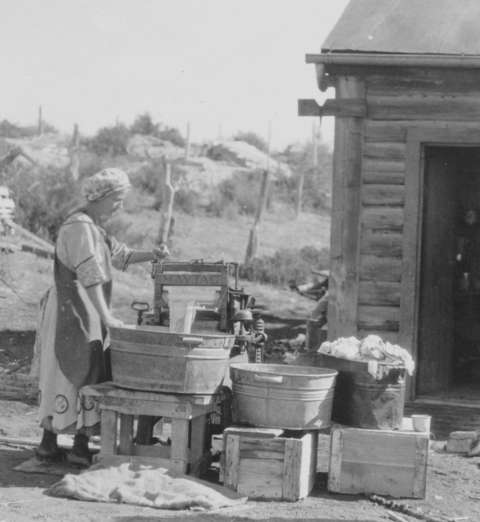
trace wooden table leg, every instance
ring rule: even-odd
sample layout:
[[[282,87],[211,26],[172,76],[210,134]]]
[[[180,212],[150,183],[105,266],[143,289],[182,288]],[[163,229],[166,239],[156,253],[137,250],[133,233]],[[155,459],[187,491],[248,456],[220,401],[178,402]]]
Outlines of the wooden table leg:
[[[189,450],[188,446],[189,442],[189,419],[178,419],[172,418],[172,434],[171,438],[172,442],[170,464],[170,470],[176,473],[184,474],[186,473],[189,460]]]
[[[119,449],[119,453],[125,455],[131,455],[133,447],[133,427],[134,415],[120,414],[120,430]]]
[[[191,432],[190,455],[190,473],[196,476],[198,476],[205,472],[209,464],[208,459],[206,459],[206,443],[207,415],[203,414],[197,417],[196,417],[191,420]]]
[[[116,411],[102,409],[101,412],[101,448],[100,453],[105,456],[110,455],[115,455],[117,452],[116,444],[117,432],[117,417],[118,415]]]

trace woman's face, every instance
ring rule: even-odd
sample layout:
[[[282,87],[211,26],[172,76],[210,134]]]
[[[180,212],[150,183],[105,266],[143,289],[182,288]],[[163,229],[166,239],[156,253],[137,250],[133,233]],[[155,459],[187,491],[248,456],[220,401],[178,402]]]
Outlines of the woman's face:
[[[103,221],[107,220],[115,214],[119,210],[123,208],[123,202],[125,194],[116,192],[118,193],[113,193],[95,202],[95,210],[98,217]]]

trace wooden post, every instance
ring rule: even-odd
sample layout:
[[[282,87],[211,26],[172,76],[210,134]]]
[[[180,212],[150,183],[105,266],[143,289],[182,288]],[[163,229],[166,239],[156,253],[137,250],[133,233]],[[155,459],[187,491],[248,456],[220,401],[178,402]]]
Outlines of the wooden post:
[[[258,247],[258,235],[259,227],[266,204],[268,192],[269,176],[270,173],[268,169],[263,172],[262,182],[258,206],[254,222],[250,231],[248,244],[247,247],[245,259],[245,264],[255,257]]]
[[[245,258],[245,264],[255,257],[258,249],[258,234],[260,222],[267,203],[268,195],[268,188],[270,173],[271,134],[272,132],[271,125],[271,121],[269,121],[268,126],[267,149],[266,169],[263,173],[262,182],[260,193],[259,201],[256,214],[252,228],[250,231]]]
[[[328,339],[357,334],[358,286],[359,231],[359,220],[361,201],[360,197],[361,181],[362,128],[363,122],[362,117],[348,116],[337,116],[335,120],[335,148],[333,168],[332,211],[330,262],[328,325]],[[338,99],[352,98],[361,99],[365,96],[363,83],[355,77],[339,77],[335,94]]]
[[[79,176],[79,163],[80,165],[79,156],[79,133],[78,124],[75,122],[70,149],[69,154],[70,152],[70,166],[69,166],[71,174],[74,180],[78,180]]]
[[[174,199],[176,190],[172,183],[171,176],[171,165],[164,157],[164,172],[165,170],[162,197],[161,221],[159,233],[157,241],[158,244],[167,244],[169,237],[170,228],[172,219]]]
[[[305,174],[303,170],[303,168],[298,174],[295,203],[295,214],[297,218],[298,218],[301,212],[302,206],[302,200],[304,181]]]
[[[40,104],[38,111],[38,126],[37,131],[39,136],[41,136],[43,133],[44,129],[44,125],[42,111],[42,107]]]

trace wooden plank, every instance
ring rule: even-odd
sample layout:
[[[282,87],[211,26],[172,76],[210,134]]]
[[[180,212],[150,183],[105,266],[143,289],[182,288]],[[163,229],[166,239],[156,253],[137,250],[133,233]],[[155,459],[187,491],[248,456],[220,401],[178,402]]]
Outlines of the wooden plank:
[[[401,286],[399,282],[368,281],[370,282],[359,282],[359,304],[363,305],[382,306],[391,306],[400,307],[400,298]]]
[[[383,342],[389,342],[393,344],[399,344],[399,336],[398,332],[385,331],[381,331],[376,329],[364,329],[362,328],[358,330],[358,338],[360,339],[365,337],[368,335],[377,335],[382,338]]]
[[[407,127],[404,121],[387,121],[389,122],[365,119],[364,138],[365,142],[388,143],[406,143]]]
[[[256,499],[282,499],[283,462],[274,460],[265,461],[254,459],[241,459],[239,464],[238,483],[236,490],[241,494]]]
[[[171,455],[171,446],[153,445],[135,444],[132,448],[131,455],[142,457],[150,457],[155,458],[170,459]]]
[[[171,438],[172,440],[170,466],[170,470],[180,474],[184,474],[186,473],[189,460],[189,421],[184,419],[173,418],[171,422],[172,430]]]
[[[100,409],[115,411],[122,414],[131,415],[136,415],[140,414],[150,416],[162,416],[180,418],[190,419],[192,415],[192,412],[190,408],[179,408],[179,404],[169,403],[156,403],[152,401],[146,401],[144,402],[133,399],[126,399],[120,400],[109,397],[105,397],[100,400]]]
[[[429,438],[422,438],[418,437],[416,440],[415,462],[414,467],[415,471],[412,489],[413,489],[413,496],[417,498],[424,498],[426,494],[427,468],[429,447]]]
[[[400,232],[403,230],[404,220],[404,212],[403,208],[379,207],[362,207],[361,212],[361,218],[362,226],[369,230],[375,231],[382,230],[387,230],[395,232]]]
[[[457,121],[477,121],[480,117],[480,96],[457,96],[439,95],[423,96],[419,95],[415,96],[409,96],[376,96],[368,98],[368,110],[369,118],[376,120],[418,120],[420,119],[430,121],[444,120]]]
[[[433,126],[432,121],[422,120],[418,119],[414,121],[410,120],[374,120],[366,119],[365,126],[364,139],[366,143],[371,141],[381,143],[395,142],[400,143],[407,143],[407,133],[416,129],[427,128]],[[478,130],[478,122],[466,121],[457,122],[453,121],[445,121],[437,120],[434,125],[439,129],[454,130]]]
[[[239,451],[240,437],[239,435],[228,435],[224,438],[225,444],[225,456],[224,479],[225,486],[229,487],[237,491],[237,487],[239,480],[239,473],[240,455]]]
[[[297,479],[298,483],[298,498],[303,498],[309,495],[314,486],[317,468],[318,450],[318,442],[319,434],[314,430],[303,435],[300,440],[300,458],[299,475]]]
[[[378,158],[365,158],[362,163],[362,167],[364,172],[380,172],[401,173],[405,173],[405,161],[401,160],[389,160]]]
[[[394,206],[403,207],[405,200],[405,189],[403,185],[383,184],[366,184],[362,186],[362,204],[365,206]]]
[[[117,414],[115,411],[107,410],[101,410],[101,448],[100,453],[103,455],[115,455],[117,452]]]
[[[380,494],[396,497],[406,497],[421,498],[425,491],[425,477],[422,473],[426,466],[428,455],[428,434],[418,433],[409,431],[369,430],[353,428],[333,428],[331,438],[332,445],[328,489],[335,492],[353,494],[351,493]],[[415,484],[417,473],[420,479],[418,488]],[[417,451],[419,447],[423,448],[421,452]],[[342,435],[336,435],[339,430]],[[424,442],[418,443],[419,438]],[[341,440],[341,448],[338,447]]]
[[[361,235],[360,254],[371,255],[379,257],[394,258],[402,258],[403,240],[403,236],[401,233],[384,231],[378,232],[366,229],[363,229]]]
[[[205,452],[206,452],[207,416],[205,415],[200,415],[191,419],[190,436],[190,453],[191,471],[195,474],[199,474],[199,467]]]
[[[299,481],[301,477],[300,472],[302,441],[290,438],[285,441],[285,451],[283,463],[283,467],[282,494],[282,498],[289,500],[297,500],[300,496],[300,483]]]
[[[362,162],[361,148],[362,144],[362,122],[360,118],[335,118],[335,148],[333,170],[332,215],[330,259],[330,281],[329,290],[330,294],[328,315],[329,319],[329,338],[334,339],[340,336],[356,334],[357,311],[359,232],[359,217]],[[353,98],[358,99],[364,96],[363,84],[357,79],[350,77],[338,78],[336,93],[338,99]]]
[[[120,426],[119,447],[119,454],[126,454],[130,455],[132,453],[133,439],[133,427],[134,415],[120,414],[119,419]]]
[[[259,450],[266,451],[275,452],[283,454],[284,452],[285,438],[279,438],[257,439],[249,436],[247,437],[242,437],[240,441],[240,452],[247,451],[252,451]]]
[[[393,142],[389,142],[385,143],[381,142],[365,142],[362,153],[364,158],[374,159],[378,159],[386,161],[405,161],[406,149],[405,143]]]
[[[480,83],[480,77],[477,70],[457,70],[453,71],[428,68],[414,68],[402,69],[398,68],[395,72],[368,74],[366,77],[366,86],[367,96],[386,96],[399,93],[404,94],[412,93],[416,95],[427,94],[435,94],[440,95],[446,93],[466,94],[470,92],[474,94],[478,92],[478,86]]]
[[[330,454],[328,477],[328,491],[338,492],[341,488],[342,474],[341,476],[342,464],[343,442],[343,431],[340,429],[332,429],[331,433]]]
[[[402,260],[398,258],[386,257],[382,257],[371,255],[360,255],[360,281],[374,281],[397,282],[401,281],[402,273]]]
[[[359,305],[358,314],[358,328],[370,330],[373,329],[380,331],[399,331],[400,309],[396,307],[375,306]]]

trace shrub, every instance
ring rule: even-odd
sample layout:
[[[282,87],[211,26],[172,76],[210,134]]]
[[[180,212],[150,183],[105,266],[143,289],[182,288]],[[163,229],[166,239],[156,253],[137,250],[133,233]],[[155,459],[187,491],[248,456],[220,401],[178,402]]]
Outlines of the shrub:
[[[128,141],[130,134],[128,129],[124,124],[120,123],[114,126],[101,128],[94,137],[86,140],[87,147],[94,152],[99,155],[117,156],[126,154]]]
[[[233,137],[234,141],[242,141],[251,145],[264,152],[268,152],[268,145],[264,139],[257,134],[251,131],[246,132],[239,132]]]
[[[74,181],[68,169],[55,169],[51,168],[47,171],[42,169],[32,168],[22,168],[8,179],[8,184],[14,196],[16,204],[16,221],[22,226],[44,238],[55,242],[59,227],[68,213],[72,211],[75,207],[80,205],[81,199],[79,184]]]
[[[170,142],[179,147],[185,147],[186,143],[185,139],[184,139],[179,130],[173,127],[168,127],[168,126],[161,129],[156,132],[155,136],[159,138]]]
[[[138,116],[137,116],[133,123],[130,127],[130,133],[133,134],[150,135],[154,136],[158,131],[158,124],[155,124],[150,114],[147,112]]]
[[[284,285],[291,280],[306,280],[310,274],[312,269],[324,269],[328,267],[329,259],[328,249],[319,250],[311,246],[306,246],[299,250],[289,249],[281,249],[277,251],[271,256],[264,256],[260,258],[254,258],[247,264],[240,265],[240,277],[252,281],[256,281],[276,285]]]

